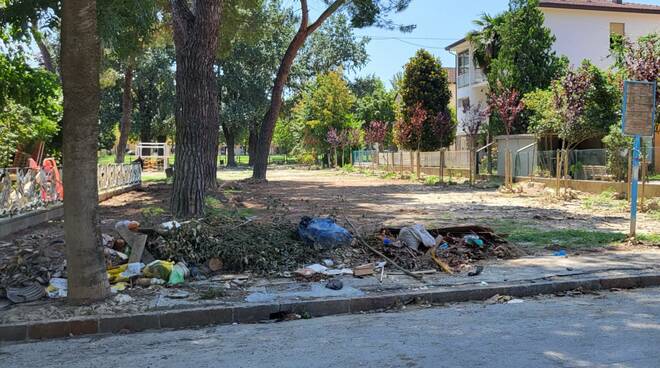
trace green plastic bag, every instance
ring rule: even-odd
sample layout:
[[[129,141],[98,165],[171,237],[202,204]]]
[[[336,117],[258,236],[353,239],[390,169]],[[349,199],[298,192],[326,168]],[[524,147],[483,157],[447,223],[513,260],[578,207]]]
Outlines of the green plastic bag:
[[[189,271],[185,264],[180,262],[173,266],[172,270],[169,276],[168,285],[174,285],[178,284],[183,283],[186,277],[189,273]]]

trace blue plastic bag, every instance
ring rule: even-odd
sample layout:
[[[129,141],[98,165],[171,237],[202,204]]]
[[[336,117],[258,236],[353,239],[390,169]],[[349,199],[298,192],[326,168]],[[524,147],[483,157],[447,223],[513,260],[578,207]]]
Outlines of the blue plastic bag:
[[[330,218],[311,218],[306,216],[301,219],[298,228],[298,233],[302,240],[308,245],[312,246],[316,249],[320,249],[327,250],[350,245],[353,238],[351,234],[344,228],[336,224],[334,219]]]

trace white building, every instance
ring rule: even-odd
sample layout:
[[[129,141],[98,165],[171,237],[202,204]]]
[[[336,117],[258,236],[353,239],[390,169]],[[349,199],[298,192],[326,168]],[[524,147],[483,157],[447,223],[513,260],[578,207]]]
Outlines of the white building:
[[[539,5],[545,16],[545,24],[557,38],[553,48],[556,53],[568,57],[571,66],[579,66],[584,59],[588,59],[595,65],[601,68],[608,68],[614,63],[610,56],[610,37],[612,33],[621,34],[634,41],[641,36],[660,31],[660,6],[625,2],[621,0],[540,0]],[[485,104],[488,87],[484,74],[474,63],[473,50],[465,38],[449,45],[446,49],[456,55],[456,82],[457,111],[459,123],[458,134],[463,134],[459,122],[464,120],[461,105],[468,102],[473,106],[479,103]],[[460,146],[461,139],[457,139],[457,150]]]

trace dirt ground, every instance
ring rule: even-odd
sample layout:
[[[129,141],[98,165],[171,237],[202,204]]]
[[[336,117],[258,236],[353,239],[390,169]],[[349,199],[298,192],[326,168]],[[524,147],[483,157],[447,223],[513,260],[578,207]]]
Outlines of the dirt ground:
[[[347,216],[358,220],[362,227],[398,226],[421,222],[428,228],[460,224],[477,224],[496,227],[506,223],[536,227],[541,230],[556,229],[576,229],[627,232],[629,227],[629,215],[625,209],[625,202],[619,200],[614,206],[585,205],[592,195],[581,195],[575,200],[556,200],[546,192],[537,188],[530,193],[514,194],[501,193],[496,189],[475,189],[466,185],[428,186],[408,180],[386,179],[360,174],[326,170],[269,170],[268,183],[245,185],[240,195],[243,203],[249,208],[263,210],[266,203],[276,199],[286,204],[290,210],[290,216],[294,221],[303,215],[326,215]],[[660,221],[649,214],[640,213],[638,217],[638,232],[653,233],[660,231]],[[220,179],[235,180],[248,177],[249,171],[226,171],[220,173]]]
[[[410,180],[384,179],[376,176],[332,170],[270,169],[267,183],[254,183],[248,179],[251,173],[247,170],[226,170],[219,172],[220,188],[210,195],[221,210],[227,209],[236,210],[243,216],[256,216],[255,221],[269,222],[274,216],[286,218],[296,225],[303,216],[335,216],[340,225],[346,226],[345,217],[356,225],[363,235],[373,235],[382,227],[399,227],[421,222],[429,229],[467,224],[492,227],[499,232],[524,228],[528,233],[577,230],[624,233],[628,230],[629,220],[624,201],[601,199],[597,196],[582,194],[571,200],[556,200],[544,188],[524,186],[524,193],[508,194],[499,192],[496,188],[476,189],[467,185],[429,186]],[[49,277],[60,277],[64,267],[64,249],[62,220],[55,220],[0,240],[0,270],[17,257],[28,260],[31,275],[40,275],[42,284],[47,283]],[[140,221],[146,227],[172,219],[169,210],[170,185],[160,182],[147,182],[142,189],[120,195],[100,203],[101,232],[114,234],[113,226],[117,221],[125,219]],[[153,287],[131,289],[123,293],[134,299],[127,304],[115,299],[80,310],[66,307],[64,301],[41,300],[6,313],[0,322],[38,319],[46,315],[62,317],[145,310],[157,294],[170,290]],[[336,254],[330,258],[342,260],[350,267],[373,261],[373,254],[358,248],[350,248],[348,254]],[[660,231],[660,215],[641,213],[638,219],[639,232],[657,235]],[[519,243],[528,254],[547,254],[553,250],[553,240],[530,247]],[[221,300],[241,299],[245,292],[245,286],[234,286],[223,289]],[[184,289],[202,301],[201,295],[208,292],[185,284]],[[403,264],[408,269],[429,268],[423,262],[431,260],[419,258],[421,265]],[[604,243],[595,248],[602,250]]]
[[[624,201],[614,201],[605,205],[593,204],[593,195],[581,194],[574,200],[558,200],[544,190],[537,188],[517,194],[501,193],[496,188],[484,189],[472,188],[467,185],[429,186],[409,180],[390,179],[332,170],[269,169],[267,183],[252,183],[248,180],[251,170],[223,170],[217,175],[223,185],[214,195],[227,197],[231,205],[237,205],[243,213],[256,216],[267,221],[273,207],[286,210],[285,215],[296,224],[302,216],[336,216],[340,223],[347,216],[366,234],[384,227],[400,226],[421,223],[430,228],[463,224],[477,224],[496,228],[522,226],[546,230],[576,229],[592,231],[627,232],[629,227],[629,215]],[[170,186],[161,182],[152,182],[144,184],[143,189],[119,195],[100,203],[101,231],[111,231],[115,222],[124,219],[136,220],[149,225],[172,219],[168,212],[169,204]],[[56,220],[10,236],[0,240],[10,242],[16,239],[56,238],[62,235],[62,220]],[[640,233],[656,234],[660,232],[660,216],[640,212],[637,227]]]

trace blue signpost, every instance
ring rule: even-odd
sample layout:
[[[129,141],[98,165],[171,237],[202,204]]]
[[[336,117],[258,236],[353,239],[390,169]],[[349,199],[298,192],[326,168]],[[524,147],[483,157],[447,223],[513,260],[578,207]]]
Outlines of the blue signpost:
[[[630,236],[634,237],[636,233],[637,205],[641,147],[641,136],[652,136],[654,132],[654,126],[656,107],[656,92],[657,82],[635,81],[624,81],[624,96],[622,112],[622,129],[623,133],[634,137],[632,163],[631,178],[629,178],[631,182],[630,201],[631,211]]]

